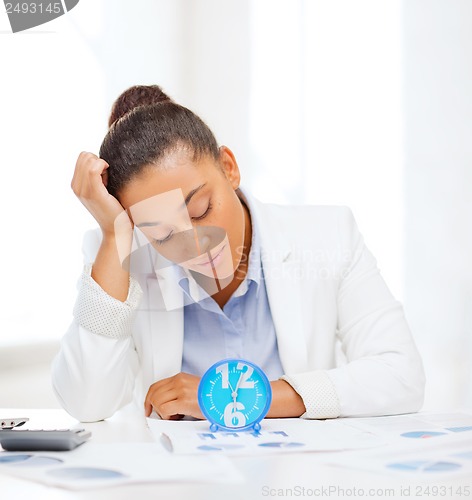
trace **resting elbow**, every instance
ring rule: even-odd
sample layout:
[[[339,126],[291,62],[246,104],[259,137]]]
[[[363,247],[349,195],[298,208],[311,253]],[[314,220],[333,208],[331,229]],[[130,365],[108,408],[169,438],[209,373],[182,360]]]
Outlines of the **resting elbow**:
[[[414,413],[420,411],[424,403],[426,379],[424,371],[423,365],[420,359],[416,359],[410,364],[409,368],[401,379],[401,395],[398,402],[399,413]]]
[[[53,380],[52,387],[57,399],[64,410],[70,415],[81,422],[87,423],[101,421],[112,416],[116,410],[116,409],[105,408],[100,402],[86,396],[74,395],[74,397],[64,398]]]

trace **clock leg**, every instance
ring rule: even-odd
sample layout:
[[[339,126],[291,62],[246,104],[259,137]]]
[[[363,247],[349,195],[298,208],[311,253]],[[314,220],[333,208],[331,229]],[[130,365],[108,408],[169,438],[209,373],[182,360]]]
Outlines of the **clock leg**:
[[[259,423],[255,423],[253,426],[253,428],[254,432],[258,433],[261,429],[261,425]]]

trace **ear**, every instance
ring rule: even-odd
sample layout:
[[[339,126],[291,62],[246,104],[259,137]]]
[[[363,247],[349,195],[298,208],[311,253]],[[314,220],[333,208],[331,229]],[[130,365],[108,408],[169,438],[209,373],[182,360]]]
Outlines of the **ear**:
[[[233,153],[229,148],[225,146],[220,146],[220,165],[222,169],[224,174],[232,186],[235,191],[240,185],[240,172],[235,157]]]

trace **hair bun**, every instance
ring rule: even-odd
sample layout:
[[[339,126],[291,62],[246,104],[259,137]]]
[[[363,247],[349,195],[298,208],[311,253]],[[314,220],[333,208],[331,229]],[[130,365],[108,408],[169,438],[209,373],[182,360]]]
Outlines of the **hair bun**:
[[[126,90],[117,98],[112,107],[108,123],[109,128],[119,119],[134,109],[139,106],[155,104],[161,102],[172,102],[172,99],[169,98],[158,85],[135,85]]]

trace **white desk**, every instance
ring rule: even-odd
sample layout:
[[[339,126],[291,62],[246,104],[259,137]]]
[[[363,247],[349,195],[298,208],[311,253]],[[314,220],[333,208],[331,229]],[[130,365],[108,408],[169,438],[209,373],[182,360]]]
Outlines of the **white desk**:
[[[439,481],[434,478],[413,482],[395,479],[391,476],[348,469],[323,463],[323,459],[329,457],[329,453],[308,453],[304,452],[260,457],[231,457],[233,462],[247,480],[244,484],[219,485],[211,484],[183,484],[161,483],[104,488],[77,492],[54,488],[0,474],[0,496],[2,500],[33,499],[37,500],[76,499],[98,500],[105,499],[121,500],[156,499],[154,498],[205,500],[217,499],[246,500],[289,497],[288,492],[280,490],[294,489],[292,497],[341,499],[352,498],[420,498],[418,491],[424,492],[426,486],[464,487],[468,485],[472,491],[472,477],[453,481]],[[80,425],[92,431],[92,439],[96,442],[152,442],[152,437],[146,425],[144,415],[130,405],[106,421]],[[45,427],[45,421],[51,427],[62,428],[71,424],[71,418],[61,410],[46,410],[0,409],[0,418],[8,416],[29,417],[36,428]],[[472,496],[458,495],[448,489],[446,495],[420,495],[425,498],[466,499]],[[408,486],[411,495],[402,494]],[[363,496],[358,493],[361,488],[365,491]],[[369,492],[378,488],[381,492]]]

